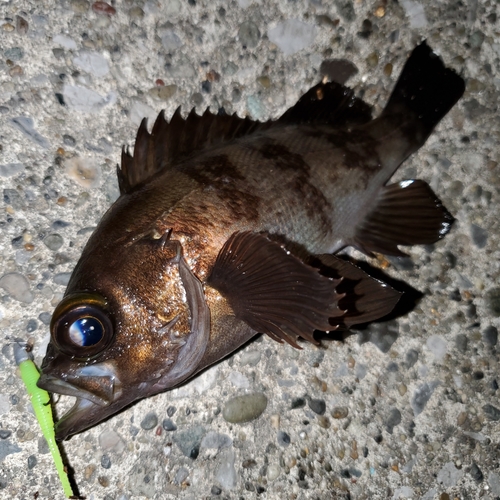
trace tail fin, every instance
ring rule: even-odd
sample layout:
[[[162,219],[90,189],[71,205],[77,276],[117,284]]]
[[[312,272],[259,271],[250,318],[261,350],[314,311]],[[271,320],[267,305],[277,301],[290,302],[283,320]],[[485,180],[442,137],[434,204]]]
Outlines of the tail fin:
[[[403,161],[422,146],[437,124],[448,112],[463,94],[465,87],[464,80],[452,70],[445,67],[442,61],[428,46],[425,41],[414,49],[405,65],[386,107],[378,118],[369,123],[365,127],[376,141],[376,151],[387,181]],[[427,184],[422,181],[404,181],[397,184],[387,185],[380,190],[368,214],[356,227],[354,238],[351,243],[366,253],[379,252],[390,255],[405,255],[398,249],[398,245],[429,244],[441,239],[450,229],[453,219]]]
[[[442,60],[424,41],[414,49],[406,63],[388,102],[381,116],[398,115],[402,113],[416,115],[419,125],[419,138],[422,145],[439,122],[449,111],[465,92],[465,81],[451,69],[445,67]]]

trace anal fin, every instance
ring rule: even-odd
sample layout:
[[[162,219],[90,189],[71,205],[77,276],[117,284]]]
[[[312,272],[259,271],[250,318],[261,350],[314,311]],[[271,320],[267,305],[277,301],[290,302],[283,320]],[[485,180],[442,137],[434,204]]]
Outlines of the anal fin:
[[[367,254],[376,252],[388,255],[401,256],[406,255],[398,249],[398,245],[432,244],[442,238],[450,229],[454,219],[434,193],[426,182],[419,180],[407,180],[383,187],[380,192],[374,208],[357,227],[352,244]]]
[[[339,306],[344,312],[343,316],[333,319],[341,328],[349,328],[354,325],[366,323],[380,319],[392,312],[402,294],[387,284],[372,277],[351,262],[343,260],[333,255],[325,254],[314,257],[313,265],[319,268],[321,274],[336,279],[343,278],[336,290],[343,295],[339,302]]]

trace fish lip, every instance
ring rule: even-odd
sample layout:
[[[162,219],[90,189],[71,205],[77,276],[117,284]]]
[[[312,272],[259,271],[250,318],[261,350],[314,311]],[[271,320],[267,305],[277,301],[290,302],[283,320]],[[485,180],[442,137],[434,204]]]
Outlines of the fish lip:
[[[117,376],[116,368],[112,362],[106,361],[96,364],[86,364],[70,370],[58,369],[55,375],[51,373],[51,367],[49,363],[42,368],[42,372],[37,384],[41,388],[49,392],[64,395],[71,396],[76,398],[74,405],[58,419],[54,426],[57,440],[64,440],[98,423],[113,414],[131,401],[130,395],[123,391],[123,381]]]
[[[79,400],[86,400],[100,406],[107,406],[111,403],[105,399],[94,394],[57,377],[51,375],[47,375],[42,373],[37,383],[38,387],[52,393],[71,396],[75,397]],[[66,414],[61,418],[65,418]],[[72,411],[72,408],[68,413]]]

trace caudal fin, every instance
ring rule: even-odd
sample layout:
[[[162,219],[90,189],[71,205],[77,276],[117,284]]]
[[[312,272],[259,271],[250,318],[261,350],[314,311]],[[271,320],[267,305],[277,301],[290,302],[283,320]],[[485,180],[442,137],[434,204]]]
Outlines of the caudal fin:
[[[448,112],[463,94],[465,86],[464,80],[452,70],[445,67],[441,59],[424,42],[415,48],[405,65],[394,90],[384,110],[378,118],[367,125],[370,135],[377,140],[377,154],[388,180],[405,159],[421,147],[438,123]],[[427,184],[419,180],[407,181],[382,187],[373,201],[372,208],[361,223],[357,225],[354,237],[351,243],[366,253],[378,252],[390,255],[405,255],[398,249],[398,245],[430,244],[442,238],[450,229],[453,219]]]
[[[419,125],[419,138],[421,143],[418,147],[424,142],[438,123],[449,111],[465,92],[465,81],[453,70],[445,67],[441,59],[424,41],[414,49],[406,63],[388,102],[381,116],[413,114]]]

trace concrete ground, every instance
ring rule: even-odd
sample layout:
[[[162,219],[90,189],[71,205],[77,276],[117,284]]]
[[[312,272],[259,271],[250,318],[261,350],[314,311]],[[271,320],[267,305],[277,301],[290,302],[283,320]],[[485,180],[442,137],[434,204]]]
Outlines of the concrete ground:
[[[54,467],[38,428],[12,356],[11,337],[33,341],[37,364],[41,362],[48,340],[48,322],[89,235],[118,193],[115,171],[122,144],[133,145],[136,129],[144,115],[153,119],[160,110],[220,108],[261,120],[279,116],[328,69],[327,59],[348,59],[358,70],[347,83],[379,113],[410,50],[423,39],[466,79],[466,93],[421,149],[398,171],[396,179],[419,178],[428,181],[457,220],[447,238],[432,247],[411,247],[408,259],[368,259],[371,264],[424,294],[412,311],[338,341],[324,341],[321,349],[307,344],[301,352],[261,337],[177,391],[149,398],[63,444],[80,493],[88,499],[251,499],[453,499],[500,498],[500,451],[499,350],[496,331],[500,324],[500,265],[498,207],[500,198],[498,97],[500,91],[498,2],[417,0],[385,1],[212,0],[118,1],[112,5],[84,0],[38,1],[13,0],[0,3],[0,182],[3,193],[0,222],[0,321],[2,341],[0,364],[0,499],[63,498]],[[246,395],[257,406],[268,398],[265,410],[250,423],[229,423],[226,411],[233,397]]]

